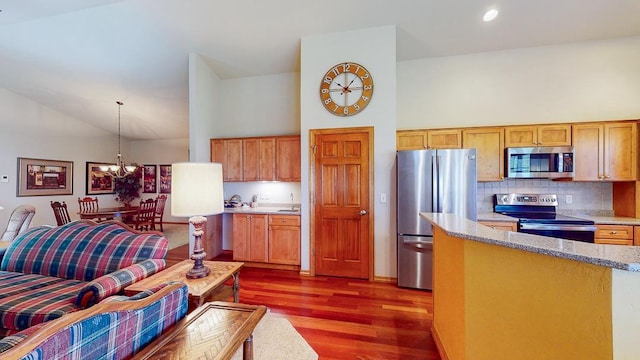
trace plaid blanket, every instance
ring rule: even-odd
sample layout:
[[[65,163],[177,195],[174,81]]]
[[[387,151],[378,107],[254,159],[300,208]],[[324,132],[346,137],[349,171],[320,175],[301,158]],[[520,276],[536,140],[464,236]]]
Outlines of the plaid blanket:
[[[130,310],[100,312],[80,320],[49,336],[30,353],[21,359],[53,359],[64,358],[87,359],[127,359],[131,357],[186,315],[188,304],[188,290],[185,284],[180,283],[172,289],[161,290],[174,282],[164,284],[129,298],[122,296],[108,298],[108,302],[116,302],[130,303],[152,296],[158,299],[145,307],[136,307]],[[0,353],[8,351],[25,339],[39,330],[45,324],[41,324],[0,340]]]
[[[58,227],[38,227],[30,229],[14,240],[6,250],[0,266],[0,336],[18,331],[94,304],[108,296],[120,293],[125,287],[138,280],[164,269],[168,243],[167,238],[154,234],[135,234],[116,224],[108,223],[93,225],[82,222],[74,222]]]

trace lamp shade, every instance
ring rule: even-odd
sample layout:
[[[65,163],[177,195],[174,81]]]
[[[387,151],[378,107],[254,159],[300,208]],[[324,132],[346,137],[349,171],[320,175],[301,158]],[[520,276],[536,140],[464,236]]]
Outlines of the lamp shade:
[[[172,164],[171,185],[171,212],[172,216],[180,217],[203,216],[223,213],[224,209],[222,165],[218,163],[176,163]]]

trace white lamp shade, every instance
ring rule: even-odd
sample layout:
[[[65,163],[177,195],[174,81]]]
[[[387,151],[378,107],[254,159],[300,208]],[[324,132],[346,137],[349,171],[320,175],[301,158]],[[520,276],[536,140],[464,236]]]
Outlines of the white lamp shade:
[[[172,164],[171,185],[171,212],[172,216],[180,217],[203,216],[223,213],[224,209],[222,165],[218,163],[176,163]]]

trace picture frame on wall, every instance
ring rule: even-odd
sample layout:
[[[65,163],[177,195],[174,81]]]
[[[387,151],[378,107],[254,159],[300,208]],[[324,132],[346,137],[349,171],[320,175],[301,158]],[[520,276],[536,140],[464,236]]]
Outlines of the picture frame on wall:
[[[115,178],[109,172],[101,170],[101,166],[114,165],[109,163],[97,162],[86,162],[86,195],[111,194],[115,194]]]
[[[170,164],[168,165],[159,165],[159,182],[160,187],[159,192],[163,194],[170,194],[171,192],[171,166]]]
[[[17,197],[28,196],[73,195],[73,161],[67,161],[27,158],[18,157],[18,168]]]
[[[155,165],[143,165],[143,193],[157,193],[157,172],[156,174],[157,166]]]

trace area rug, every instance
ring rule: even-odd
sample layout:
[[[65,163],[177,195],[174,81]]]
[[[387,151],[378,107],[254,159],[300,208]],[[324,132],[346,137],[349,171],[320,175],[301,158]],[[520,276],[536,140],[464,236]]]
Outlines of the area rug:
[[[253,334],[253,351],[255,360],[281,360],[285,359],[308,360],[314,360],[319,358],[316,353],[290,323],[287,319],[275,316],[267,312],[255,328]],[[232,360],[242,360],[242,349],[239,349],[232,358]]]
[[[188,244],[189,240],[189,224],[171,224],[163,224],[164,232],[163,232],[169,243],[168,249],[170,250],[183,245]]]

